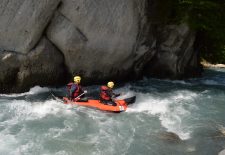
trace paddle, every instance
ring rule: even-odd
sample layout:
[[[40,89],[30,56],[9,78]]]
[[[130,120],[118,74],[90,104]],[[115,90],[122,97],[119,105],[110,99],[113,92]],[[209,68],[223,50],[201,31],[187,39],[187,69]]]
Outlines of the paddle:
[[[121,100],[124,100],[127,104],[127,105],[135,103],[136,99],[136,96],[131,96],[133,97],[126,98]],[[117,103],[116,101],[117,99],[116,98],[112,98],[113,101]]]
[[[54,94],[51,90],[51,95],[53,98],[54,99],[58,101],[63,102],[63,96],[61,96]]]
[[[136,100],[136,96],[133,96],[125,99],[122,99],[128,104],[126,105],[133,104]]]
[[[84,92],[75,98],[74,99],[76,102],[76,98],[77,99],[87,93],[86,89]]]
[[[56,92],[55,94],[52,90],[50,93],[51,93],[52,97],[56,99],[61,99],[62,101],[64,96],[65,98],[65,95],[56,95]],[[84,92],[75,98],[73,99],[77,99],[83,95],[87,93],[86,89]]]

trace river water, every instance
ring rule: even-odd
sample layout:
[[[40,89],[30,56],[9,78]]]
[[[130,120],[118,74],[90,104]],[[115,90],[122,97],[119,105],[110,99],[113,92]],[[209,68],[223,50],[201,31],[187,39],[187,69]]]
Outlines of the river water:
[[[130,106],[126,112],[118,113],[110,113],[84,107],[72,105],[65,105],[59,100],[54,99],[51,95],[52,90],[59,94],[63,94],[65,88],[57,89],[44,88],[37,86],[27,92],[20,94],[0,94],[0,154],[3,155],[122,155],[208,155],[216,155],[225,148],[225,136],[221,133],[225,127],[225,69],[207,69],[202,78],[182,81],[177,81],[150,79],[145,78],[139,81],[123,84],[114,91],[119,92],[123,92],[123,97],[134,95],[138,96],[136,103]],[[92,96],[97,94],[99,86],[85,87]]]

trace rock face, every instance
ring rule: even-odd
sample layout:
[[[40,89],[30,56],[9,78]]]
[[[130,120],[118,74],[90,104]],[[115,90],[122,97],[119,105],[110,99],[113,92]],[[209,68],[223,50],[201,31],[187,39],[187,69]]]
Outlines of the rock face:
[[[25,59],[21,64],[19,72],[17,74],[17,87],[21,89],[21,90],[25,90],[25,89],[36,85],[47,86],[54,85],[58,85],[63,83],[66,75],[66,73],[64,69],[64,61],[62,53],[55,48],[46,38],[42,38],[40,42],[37,47],[30,52],[29,53],[26,57],[26,61]]]
[[[34,49],[26,55],[21,54],[13,52],[0,52],[0,92],[8,93],[11,92],[21,92],[27,90],[31,87],[38,85],[44,86],[57,85],[61,84],[65,81],[65,77],[66,73],[64,67],[64,61],[63,56],[46,38],[42,38],[40,42],[35,49]]]
[[[179,78],[196,76],[200,73],[198,55],[194,50],[195,33],[190,30],[187,25],[166,25],[158,22],[160,15],[157,6],[160,5],[166,7],[162,1],[158,0],[66,0],[45,0],[41,1],[33,0],[1,0],[0,5],[0,92],[19,92],[24,91],[35,85],[45,86],[66,83],[68,78],[76,74],[80,74],[86,83],[90,83],[101,82],[107,80],[122,80],[139,77],[143,75],[143,71],[147,75],[163,78],[170,78],[175,79]]]
[[[189,28],[186,24],[183,24],[179,25],[170,25],[158,28],[158,36],[157,40],[158,40],[156,47],[156,53],[146,66],[145,69],[145,73],[148,75],[161,78],[179,79],[192,77],[195,76],[200,76],[201,70],[199,58],[199,54],[196,50],[195,52],[194,49],[195,33],[189,29]]]
[[[141,15],[145,12],[145,0],[141,1],[133,0],[113,0],[115,1],[107,0],[92,0],[94,1],[86,0],[64,0],[58,12],[47,30],[47,36],[63,53],[65,57],[65,61],[71,74],[81,74],[92,81],[95,79],[100,80],[113,78],[114,80],[117,76],[120,79],[129,75],[132,71],[137,55],[134,49],[140,29],[140,19],[145,17]],[[141,50],[141,55],[145,54],[146,50]]]
[[[0,5],[0,49],[25,53],[29,52],[34,46],[42,36],[43,31],[50,20],[53,13],[59,3],[59,0],[46,0],[42,1],[34,0],[1,0]]]

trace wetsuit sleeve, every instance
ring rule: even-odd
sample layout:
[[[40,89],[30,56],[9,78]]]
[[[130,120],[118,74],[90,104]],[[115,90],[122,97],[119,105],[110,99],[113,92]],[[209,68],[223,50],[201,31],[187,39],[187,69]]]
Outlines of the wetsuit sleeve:
[[[72,95],[76,90],[77,88],[75,84],[74,83],[71,87],[70,92],[70,97],[72,97]]]
[[[106,93],[109,97],[110,95],[110,98],[115,97],[117,97],[121,95],[119,94],[114,93],[112,90],[107,90]]]
[[[111,99],[113,96],[113,92],[109,90],[105,90],[105,92]]]

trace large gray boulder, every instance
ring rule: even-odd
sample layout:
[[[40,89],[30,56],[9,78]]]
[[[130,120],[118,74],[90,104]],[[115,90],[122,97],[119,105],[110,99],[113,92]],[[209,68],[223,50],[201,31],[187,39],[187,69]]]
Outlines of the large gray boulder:
[[[143,23],[147,24],[147,19],[144,22],[146,9],[146,1],[130,0],[100,0],[96,1],[84,0],[64,0],[58,12],[55,16],[47,30],[47,37],[63,52],[68,69],[71,74],[80,74],[94,82],[94,79],[100,80],[107,79],[121,79],[128,76],[134,69],[133,69],[135,62],[143,56],[147,52],[149,48],[141,48],[136,54],[138,47],[138,39],[140,31],[143,31]]]
[[[60,1],[61,0],[1,0],[0,5],[0,49],[25,53],[29,52],[37,43],[42,36],[43,31],[49,22],[56,8]]]

